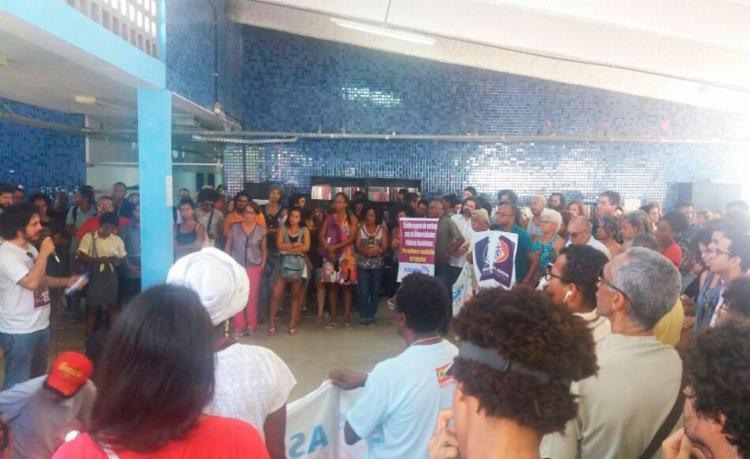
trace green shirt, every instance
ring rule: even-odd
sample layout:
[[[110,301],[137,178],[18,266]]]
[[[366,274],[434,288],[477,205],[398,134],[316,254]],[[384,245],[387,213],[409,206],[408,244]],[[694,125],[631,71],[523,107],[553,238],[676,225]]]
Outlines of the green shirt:
[[[458,227],[448,213],[444,213],[439,219],[436,237],[436,245],[435,250],[436,264],[448,263],[448,258],[447,257],[450,246],[458,239],[462,237],[462,235]],[[445,255],[445,261],[438,261]]]
[[[528,255],[532,253],[537,252],[527,231],[523,229],[520,225],[515,224],[511,232],[518,235],[518,242],[516,250],[515,267],[515,273],[516,283],[519,283],[526,277],[528,269]],[[490,229],[505,231],[498,225],[493,225]]]

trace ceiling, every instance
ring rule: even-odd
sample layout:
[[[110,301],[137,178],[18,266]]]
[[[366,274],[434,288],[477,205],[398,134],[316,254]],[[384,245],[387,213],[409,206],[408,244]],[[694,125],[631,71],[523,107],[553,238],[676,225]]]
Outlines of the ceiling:
[[[137,88],[149,86],[122,70],[37,29],[23,24],[7,15],[0,14],[0,99],[6,98],[67,113],[90,115],[102,120],[124,118],[131,120],[130,127],[137,114]],[[197,124],[208,129],[224,129],[224,122],[208,110],[178,95],[173,93],[173,119],[176,124],[187,125]],[[76,96],[94,97],[93,103],[82,103],[75,100]]]
[[[6,65],[0,65],[0,98],[7,98],[64,112],[119,116],[131,115],[135,113],[136,89],[106,76],[104,69],[97,71],[79,64],[63,55],[52,52],[10,33],[0,30],[0,57],[5,59]],[[82,104],[73,100],[76,95],[95,96],[96,104]]]
[[[742,114],[750,114],[750,2],[743,0],[611,0],[605,2],[589,0],[232,0],[228,14],[234,21],[261,27],[440,61],[677,102]],[[331,16],[427,35],[435,39],[435,45],[416,44],[344,28],[331,22]]]

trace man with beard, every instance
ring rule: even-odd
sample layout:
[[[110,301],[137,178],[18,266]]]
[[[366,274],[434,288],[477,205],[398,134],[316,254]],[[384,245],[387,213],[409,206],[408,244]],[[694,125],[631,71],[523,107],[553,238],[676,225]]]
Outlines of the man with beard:
[[[12,204],[13,198],[14,187],[8,184],[4,183],[0,183],[0,215]]]
[[[244,216],[245,211],[252,199],[248,193],[244,191],[240,191],[235,195],[234,202],[234,210],[225,217],[223,233],[226,239],[229,235],[233,224],[242,222],[245,217]],[[266,228],[266,220],[261,212],[257,217],[256,223],[260,225],[261,227]]]
[[[79,276],[63,277],[54,277],[46,275],[48,257],[54,253],[55,247],[51,238],[47,237],[42,241],[38,252],[33,243],[38,242],[42,228],[39,217],[32,205],[25,204],[9,206],[0,217],[0,236],[6,241],[0,245],[0,345],[5,351],[5,378],[2,388],[7,389],[15,384],[46,374],[49,342],[50,288],[69,287],[78,280]]]

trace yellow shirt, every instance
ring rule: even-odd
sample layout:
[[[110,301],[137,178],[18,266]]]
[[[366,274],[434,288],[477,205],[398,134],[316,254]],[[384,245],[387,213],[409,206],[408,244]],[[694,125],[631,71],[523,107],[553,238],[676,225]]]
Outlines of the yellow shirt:
[[[665,344],[675,347],[680,340],[684,318],[684,309],[681,301],[678,297],[677,303],[673,306],[672,310],[665,315],[657,324],[654,328],[654,334],[658,340]]]

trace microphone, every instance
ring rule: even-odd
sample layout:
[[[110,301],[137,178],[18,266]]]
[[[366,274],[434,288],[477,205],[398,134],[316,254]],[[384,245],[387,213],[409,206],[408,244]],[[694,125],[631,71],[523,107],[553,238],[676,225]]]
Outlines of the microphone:
[[[49,229],[45,228],[44,228],[40,231],[39,235],[40,241],[44,241],[43,240],[48,237],[51,237],[51,233]],[[58,264],[62,264],[56,252],[54,252],[50,255],[53,256],[55,260]]]

